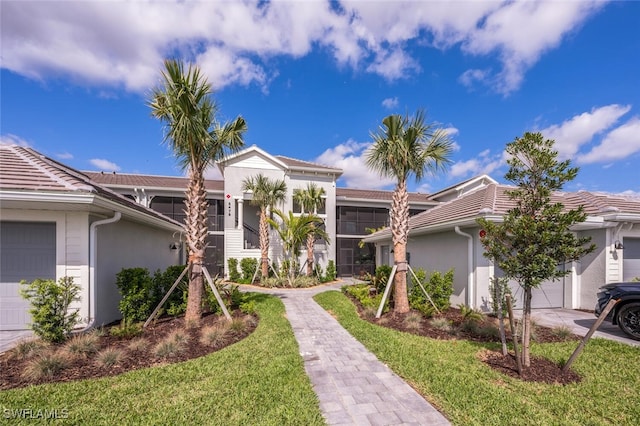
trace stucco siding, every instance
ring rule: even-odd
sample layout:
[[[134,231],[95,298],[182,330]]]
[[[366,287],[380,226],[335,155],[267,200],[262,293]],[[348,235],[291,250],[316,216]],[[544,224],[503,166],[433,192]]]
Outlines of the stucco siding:
[[[582,258],[577,264],[577,270],[579,277],[579,283],[577,292],[579,296],[578,306],[575,308],[588,309],[593,309],[595,305],[597,288],[605,284],[607,277],[607,263],[611,255],[609,252],[607,244],[607,234],[608,230],[604,229],[588,231],[580,232],[579,236],[590,236],[592,243],[596,245],[596,250]],[[613,263],[618,263],[615,259]]]
[[[454,290],[451,300],[452,305],[463,304],[467,304],[467,287],[468,279],[467,256],[467,239],[452,232],[447,232],[425,235],[415,238],[410,237],[407,246],[407,251],[410,255],[410,265],[415,270],[419,268],[424,268],[429,276],[435,270],[443,273],[452,268],[454,269]]]
[[[109,323],[121,317],[118,307],[120,295],[116,285],[116,274],[124,268],[142,267],[148,269],[152,275],[158,268],[162,270],[179,263],[179,251],[170,249],[170,244],[176,240],[170,231],[160,230],[141,224],[128,221],[124,219],[118,222],[99,226],[96,229],[96,240],[97,246],[95,272],[95,285],[98,304],[96,314],[96,325]]]

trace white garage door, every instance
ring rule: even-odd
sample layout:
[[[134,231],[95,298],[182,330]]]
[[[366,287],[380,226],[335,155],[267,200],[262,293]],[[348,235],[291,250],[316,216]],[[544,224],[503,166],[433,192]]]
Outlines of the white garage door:
[[[630,281],[636,278],[640,278],[640,238],[623,238],[623,277],[624,281]]]
[[[29,303],[20,296],[20,280],[32,281],[37,278],[46,279],[56,279],[56,223],[30,222],[0,222],[0,330],[16,330],[27,329],[30,322]]]
[[[570,277],[566,277],[554,282],[549,281],[543,283],[537,288],[532,289],[532,299],[531,301],[532,309],[553,308],[559,308],[564,306],[564,293],[565,281]],[[523,309],[524,291],[517,282],[512,281],[508,284],[510,285],[516,309]],[[495,271],[496,275],[502,276],[502,271],[496,266]]]

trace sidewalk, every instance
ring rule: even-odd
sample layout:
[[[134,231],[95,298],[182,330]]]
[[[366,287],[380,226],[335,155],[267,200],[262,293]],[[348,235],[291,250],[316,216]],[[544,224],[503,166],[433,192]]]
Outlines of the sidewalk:
[[[351,335],[332,317],[312,299],[313,295],[325,291],[339,289],[345,282],[308,290],[258,289],[244,285],[243,290],[264,292],[280,297],[285,305],[287,316],[293,328],[304,362],[305,368],[320,402],[320,408],[328,424],[335,425],[449,425],[448,420],[427,402],[418,393],[380,361]]]

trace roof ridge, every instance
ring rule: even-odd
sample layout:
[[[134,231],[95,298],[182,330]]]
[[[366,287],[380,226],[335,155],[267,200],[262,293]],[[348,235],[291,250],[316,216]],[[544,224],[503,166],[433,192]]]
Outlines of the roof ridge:
[[[88,185],[79,185],[75,185],[54,173],[42,164],[43,163],[51,167],[56,167],[49,162],[47,157],[44,156],[29,148],[17,146],[9,146],[9,148],[13,148],[13,152],[26,162],[59,184],[70,190],[87,190],[91,191],[94,189]]]

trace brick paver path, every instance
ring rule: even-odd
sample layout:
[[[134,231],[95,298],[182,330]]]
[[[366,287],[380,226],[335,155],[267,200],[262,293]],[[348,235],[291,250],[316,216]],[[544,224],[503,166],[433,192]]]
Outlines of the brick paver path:
[[[281,298],[284,304],[304,361],[305,369],[319,398],[320,408],[328,424],[334,425],[449,425],[448,420],[398,376],[394,373],[354,338],[332,317],[311,298],[318,292],[337,288],[333,286],[310,290],[276,290],[268,292]],[[255,292],[254,288],[246,289]]]

